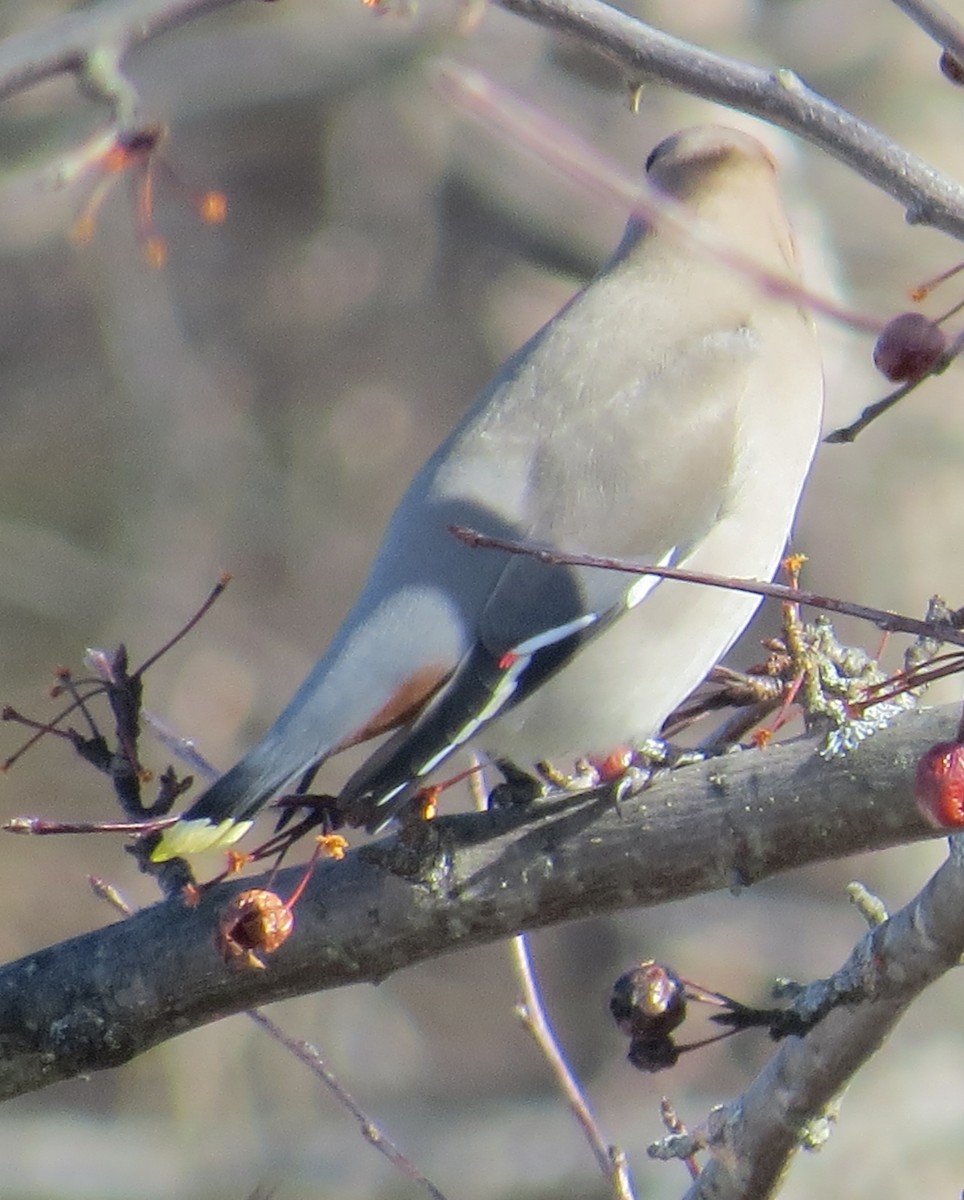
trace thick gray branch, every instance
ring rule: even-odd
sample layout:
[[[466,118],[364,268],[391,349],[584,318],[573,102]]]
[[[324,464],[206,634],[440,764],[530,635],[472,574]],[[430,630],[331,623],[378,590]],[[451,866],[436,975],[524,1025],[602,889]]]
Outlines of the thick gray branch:
[[[917,812],[911,794],[914,764],[923,747],[954,735],[959,714],[954,708],[910,715],[845,758],[825,763],[809,741],[738,754],[680,771],[616,810],[606,798],[567,803],[540,814],[513,812],[456,816],[425,827],[430,843],[417,851],[390,840],[322,866],[297,911],[296,933],[263,971],[231,972],[213,949],[217,915],[238,885],[214,889],[195,910],[178,902],[158,905],[120,923],[34,954],[0,970],[0,1099],[76,1074],[118,1065],[160,1041],[231,1013],[295,994],[383,978],[401,967],[526,929],[718,889],[745,886],[787,868],[933,835]],[[289,895],[300,872],[292,868],[279,879],[278,892]]]
[[[895,4],[911,18],[914,22],[940,45],[960,61],[964,62],[964,26],[953,16],[932,0],[892,0]]]

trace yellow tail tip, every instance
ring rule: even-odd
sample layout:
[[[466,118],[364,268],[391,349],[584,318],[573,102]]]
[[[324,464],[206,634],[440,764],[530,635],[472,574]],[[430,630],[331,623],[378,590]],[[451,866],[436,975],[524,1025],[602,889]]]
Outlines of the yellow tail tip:
[[[246,834],[253,823],[249,820],[237,821],[229,817],[217,825],[205,818],[181,820],[163,833],[161,839],[151,854],[151,861],[158,863],[177,857],[187,857],[213,849],[219,849],[233,844]]]

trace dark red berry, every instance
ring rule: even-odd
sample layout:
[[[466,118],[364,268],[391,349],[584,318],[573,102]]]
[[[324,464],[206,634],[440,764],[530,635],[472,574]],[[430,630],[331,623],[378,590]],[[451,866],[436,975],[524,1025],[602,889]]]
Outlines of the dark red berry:
[[[679,1026],[686,1016],[686,990],[683,981],[669,968],[652,960],[646,960],[620,977],[614,985],[610,1001],[610,1011],[620,1031],[634,1039],[646,1039],[667,1035]]]
[[[946,349],[946,338],[941,329],[931,320],[918,312],[905,312],[893,318],[879,336],[874,348],[873,356],[875,365],[887,379],[893,382],[913,382],[923,378],[938,365]]]

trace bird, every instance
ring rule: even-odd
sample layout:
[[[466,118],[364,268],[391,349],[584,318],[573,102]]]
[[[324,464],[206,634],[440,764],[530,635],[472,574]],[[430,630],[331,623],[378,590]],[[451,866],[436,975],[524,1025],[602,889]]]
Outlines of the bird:
[[[411,808],[430,776],[460,747],[469,747],[508,772],[638,745],[657,733],[668,714],[699,685],[747,625],[761,600],[755,596],[683,582],[565,565],[464,545],[449,530],[456,525],[562,552],[587,552],[701,572],[770,579],[779,565],[820,434],[824,381],[818,343],[806,302],[783,295],[659,223],[631,215],[621,241],[599,273],[507,361],[412,481],[391,519],[365,586],[325,652],[265,736],[164,831],[151,856],[158,861],[236,842],[269,799],[308,782],[321,764],[339,752],[386,734],[333,800],[339,823],[376,831]],[[757,139],[731,127],[708,125],[685,129],[661,142],[646,160],[648,184],[684,207],[702,232],[765,270],[798,282],[799,266],[773,160]]]

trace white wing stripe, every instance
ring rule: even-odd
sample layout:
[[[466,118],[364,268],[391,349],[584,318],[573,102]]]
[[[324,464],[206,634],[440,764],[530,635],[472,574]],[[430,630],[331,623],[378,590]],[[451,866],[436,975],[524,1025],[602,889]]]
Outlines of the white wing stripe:
[[[428,774],[456,748],[462,745],[472,737],[480,726],[496,715],[508,701],[516,689],[519,678],[531,661],[531,654],[516,657],[491,694],[486,704],[470,719],[461,727],[450,743],[425,763],[417,772],[419,779]],[[517,655],[518,651],[512,651],[512,655]]]
[[[578,632],[599,620],[599,613],[591,612],[561,626],[550,629],[536,635],[515,647],[509,654],[530,657],[538,651],[555,644]]]
[[[417,777],[422,778],[429,774],[455,749],[471,739],[479,728],[498,714],[516,690],[519,679],[529,665],[534,654],[581,631],[599,620],[599,613],[588,613],[565,624],[533,636],[506,653],[503,658],[509,665],[483,707],[466,722],[448,744],[424,763],[417,771]]]
[[[640,575],[627,591],[625,599],[625,606],[627,610],[631,610],[644,600],[660,581],[660,577],[649,575]],[[674,546],[654,565],[662,567],[669,566],[674,562],[678,548]]]

